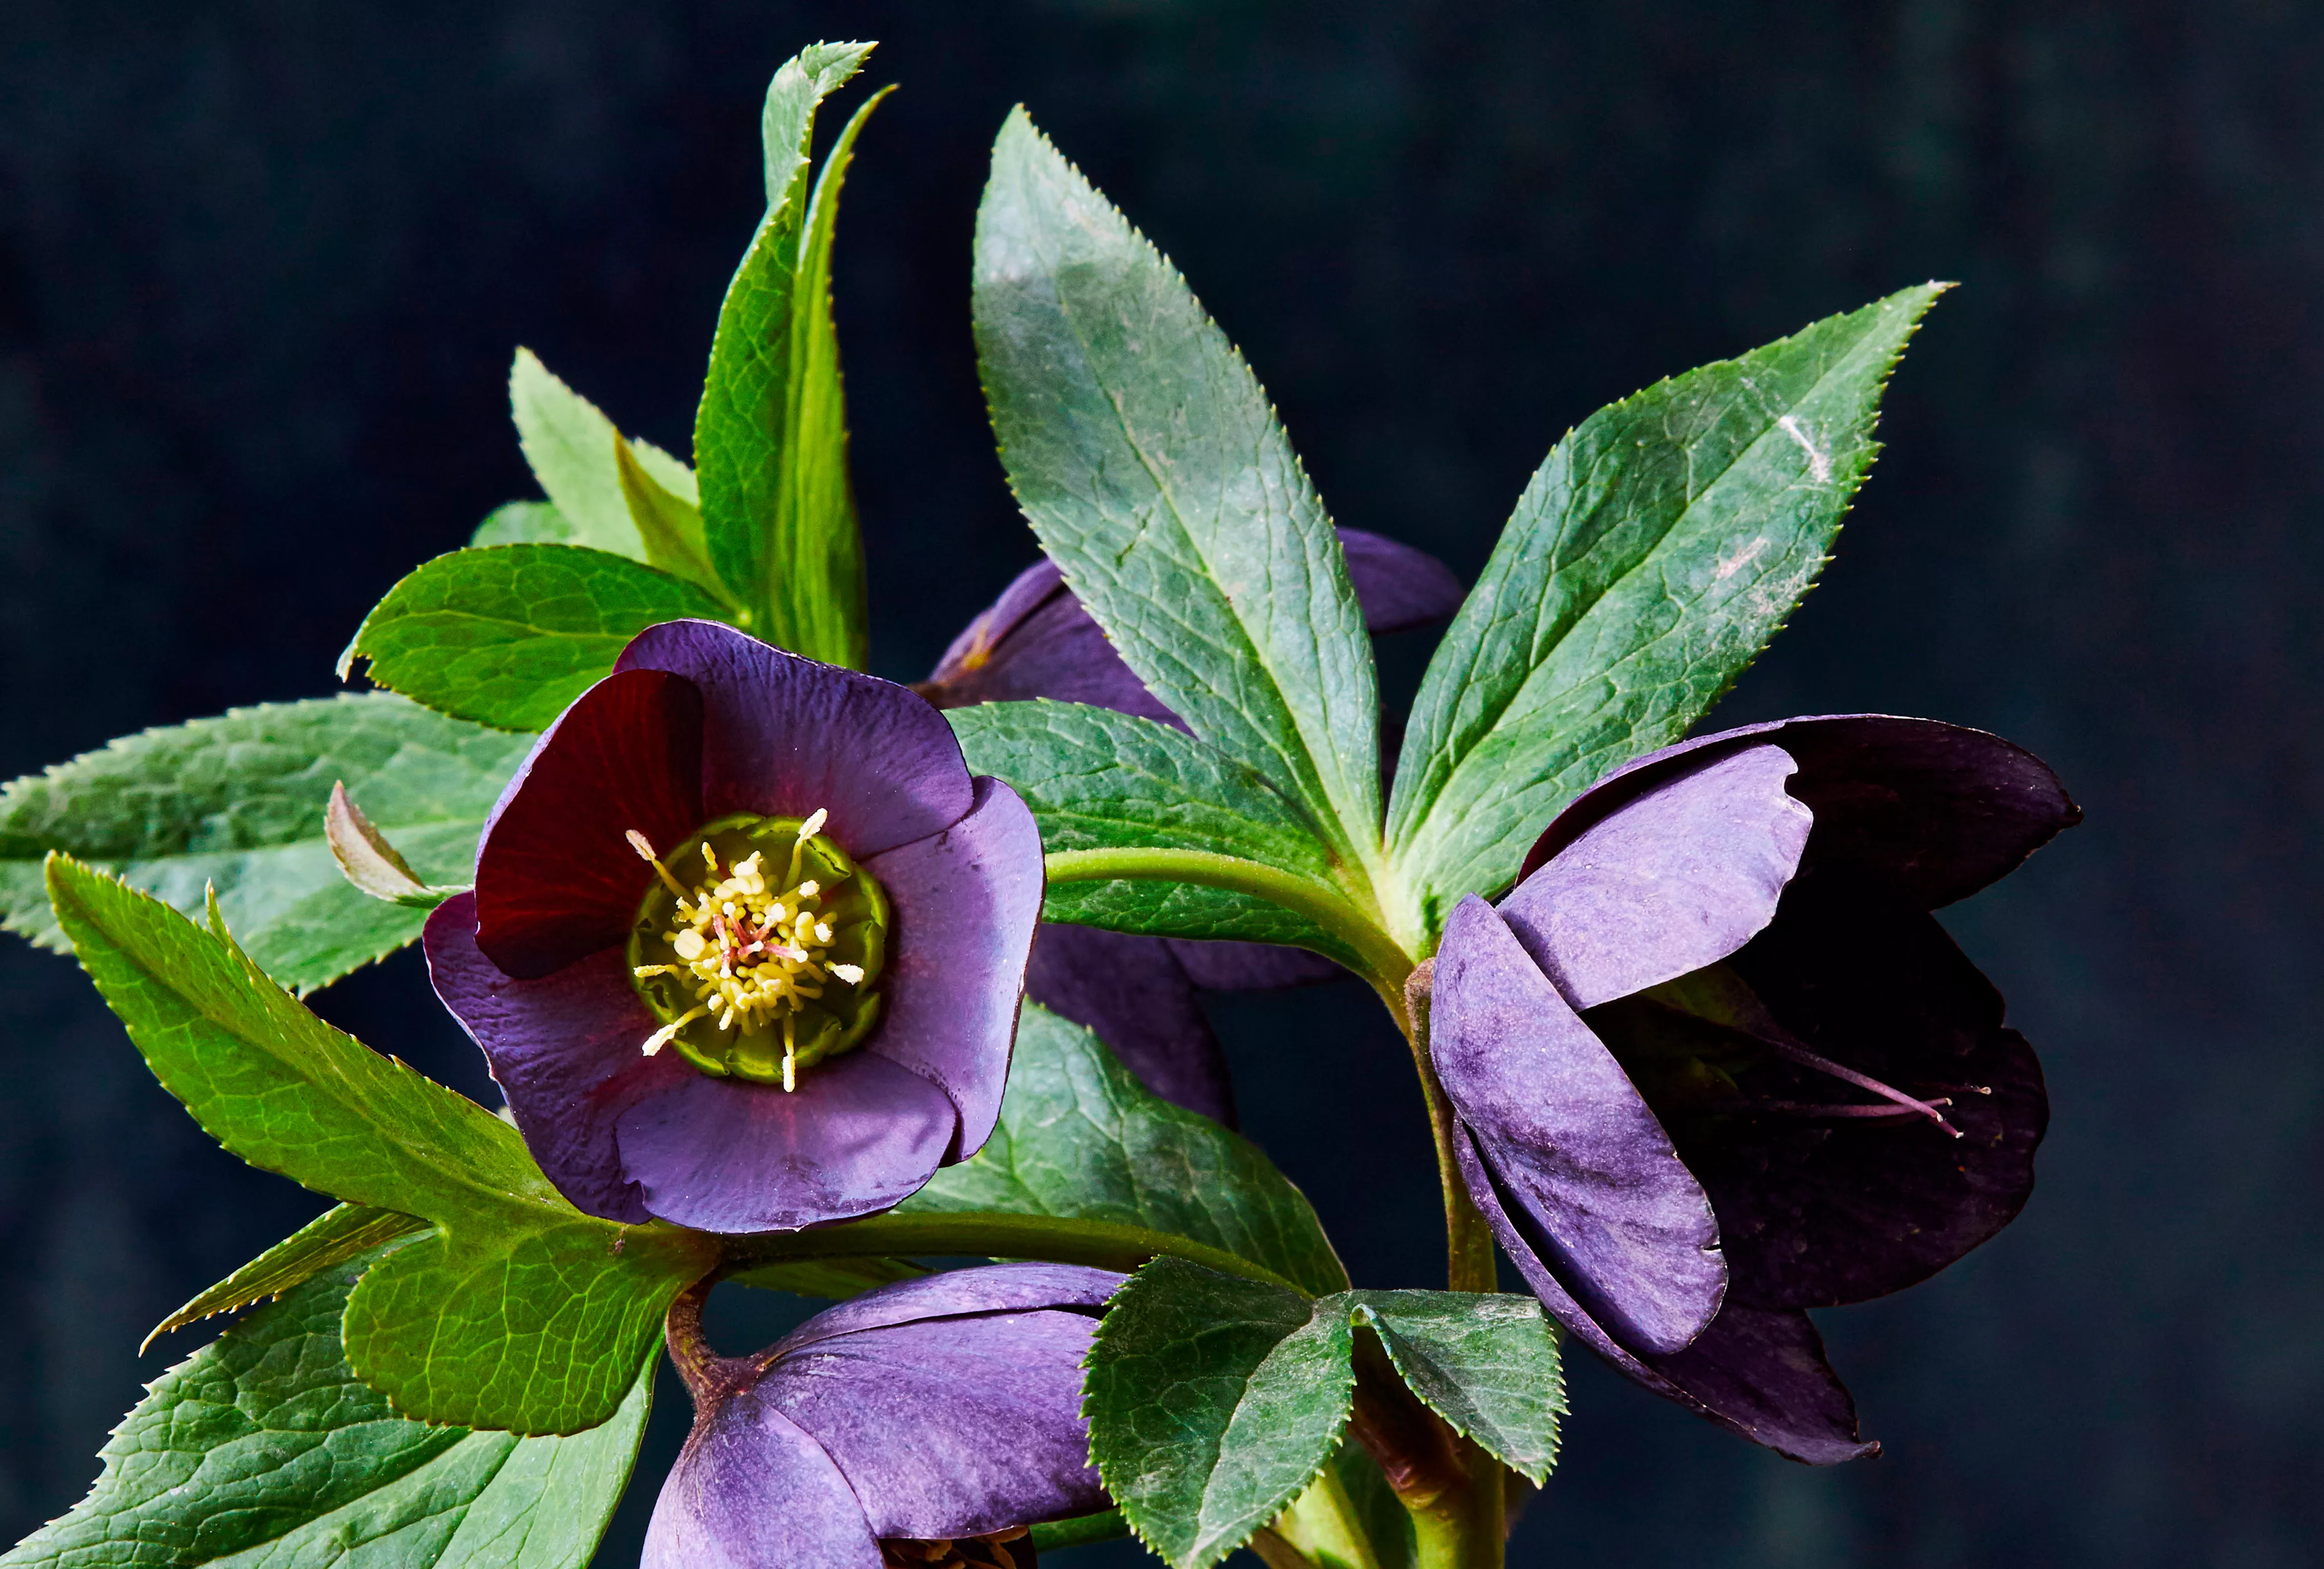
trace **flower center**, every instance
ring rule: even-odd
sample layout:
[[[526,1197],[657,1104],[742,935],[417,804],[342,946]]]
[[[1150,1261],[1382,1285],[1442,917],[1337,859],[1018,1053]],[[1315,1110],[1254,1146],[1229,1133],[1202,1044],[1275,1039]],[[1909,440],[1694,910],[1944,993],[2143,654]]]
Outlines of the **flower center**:
[[[664,858],[634,829],[629,842],[658,873],[632,925],[627,950],[634,987],[663,1025],[641,1047],[649,1057],[669,1046],[704,1074],[796,1088],[798,1072],[860,1043],[877,1020],[890,908],[883,890],[821,831],[828,815],[819,809],[805,819],[738,815],[715,820]]]

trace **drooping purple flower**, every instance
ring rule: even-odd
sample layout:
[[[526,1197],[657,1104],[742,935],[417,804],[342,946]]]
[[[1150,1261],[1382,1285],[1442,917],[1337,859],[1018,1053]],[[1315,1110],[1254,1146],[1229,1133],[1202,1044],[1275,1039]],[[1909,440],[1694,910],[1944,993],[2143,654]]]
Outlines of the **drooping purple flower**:
[[[729,1233],[796,1228],[888,1208],[983,1144],[997,1120],[1044,872],[1032,815],[1004,783],[971,774],[942,715],[904,687],[788,655],[717,623],[676,622],[649,629],[544,734],[494,808],[480,841],[475,891],[438,908],[423,938],[436,991],[484,1051],[518,1127],[549,1179],[583,1212],[629,1223],[651,1218]]]
[[[884,1287],[824,1312],[767,1351],[745,1359],[710,1358],[699,1343],[699,1296],[682,1297],[671,1311],[671,1349],[696,1401],[695,1429],[659,1495],[642,1555],[643,1569],[862,1569],[964,1562],[1031,1569],[1023,1527],[1099,1511],[1110,1506],[1089,1459],[1081,1371],[1102,1307],[1124,1277],[1074,1266],[1022,1263],[970,1269]]]
[[[1471,895],[1452,910],[1431,975],[1430,1055],[1460,1121],[1456,1149],[1471,1194],[1530,1286],[1566,1327],[1634,1380],[1795,1459],[1828,1464],[1873,1452],[1804,1310],[1862,1301],[1916,1284],[1997,1232],[2023,1207],[2048,1111],[2032,1048],[2003,1022],[2002,1000],[1928,913],[2000,878],[2080,815],[2046,766],[1998,737],[1929,721],[1858,715],[1784,721],[1713,734],[1645,757],[1587,791],[1548,827],[1498,908]]]
[[[1156,1094],[1233,1126],[1231,1084],[1222,1052],[1196,1001],[1199,991],[1268,989],[1327,981],[1342,973],[1336,964],[1303,950],[1250,943],[1192,941],[1132,937],[1078,926],[1051,925],[1043,928],[1028,975],[1028,994],[1047,1008],[1096,1031]],[[915,688],[940,707],[1044,697],[1107,707],[1184,729],[1187,726],[1130,671],[1053,564],[1045,558],[1022,572],[952,643],[930,677]],[[1465,595],[1458,577],[1433,556],[1362,530],[1340,529],[1339,535],[1367,630],[1378,636],[1449,617]]]

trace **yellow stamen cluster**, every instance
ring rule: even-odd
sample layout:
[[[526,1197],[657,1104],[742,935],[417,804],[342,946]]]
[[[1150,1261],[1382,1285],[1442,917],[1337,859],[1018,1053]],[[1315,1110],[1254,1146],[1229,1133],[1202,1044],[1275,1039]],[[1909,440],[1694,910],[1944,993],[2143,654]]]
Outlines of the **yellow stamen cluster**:
[[[692,989],[696,1006],[650,1036],[641,1049],[654,1057],[685,1027],[702,1018],[714,1020],[719,1030],[754,1035],[779,1029],[783,1044],[782,1084],[786,1091],[796,1089],[798,1015],[834,981],[854,987],[865,979],[861,966],[830,960],[825,953],[835,934],[819,909],[826,892],[815,878],[801,878],[803,855],[828,817],[819,809],[800,825],[785,873],[775,878],[763,854],[756,851],[724,867],[706,839],[699,847],[706,865],[696,885],[689,887],[662,863],[645,836],[632,829],[628,840],[676,897],[675,925],[661,934],[678,963],[634,966],[634,976],[675,975]]]

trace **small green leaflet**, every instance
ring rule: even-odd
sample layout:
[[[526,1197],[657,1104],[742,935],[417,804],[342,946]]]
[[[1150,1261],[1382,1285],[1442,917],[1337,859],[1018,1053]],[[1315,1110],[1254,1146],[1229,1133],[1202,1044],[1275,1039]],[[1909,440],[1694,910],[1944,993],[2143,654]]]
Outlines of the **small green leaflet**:
[[[60,855],[48,863],[51,900],[77,955],[160,1080],[221,1145],[248,1162],[349,1203],[416,1214],[435,1223],[435,1233],[400,1248],[366,1275],[346,1306],[347,1358],[362,1378],[414,1419],[528,1433],[572,1433],[611,1419],[659,1342],[662,1315],[672,1297],[718,1262],[715,1240],[663,1225],[622,1227],[576,1212],[540,1174],[513,1128],[470,1102],[331,1028],[269,981],[226,936],[214,909],[208,933],[159,902]]]
[[[1271,1520],[1314,1480],[1339,1444],[1352,1402],[1351,1333],[1347,1312],[1252,1281],[1235,1280],[1167,1257],[1146,1265],[1112,1297],[1090,1353],[1083,1413],[1091,1422],[1092,1460],[1138,1537],[1176,1569],[1206,1569]]]
[[[940,1170],[925,1189],[899,1207],[900,1215],[983,1211],[1035,1214],[1129,1224],[1216,1247],[1316,1292],[1343,1288],[1346,1274],[1305,1195],[1250,1141],[1196,1113],[1174,1105],[1148,1092],[1092,1033],[1028,1001],[1023,1011],[999,1126],[982,1151],[968,1162]]]
[[[200,910],[208,885],[257,962],[278,980],[303,992],[317,988],[415,939],[427,912],[370,900],[344,879],[325,839],[325,810],[338,780],[427,881],[467,881],[483,819],[533,741],[447,718],[384,692],[250,708],[131,736],[0,789],[0,925],[56,952],[68,946],[51,913],[42,867],[53,849],[104,868],[185,911]]]
[[[617,466],[623,447],[659,485],[689,505],[696,499],[694,475],[679,459],[641,439],[624,440],[609,419],[547,369],[530,350],[520,347],[512,364],[510,382],[512,408],[522,452],[566,532],[525,534],[527,540],[559,540],[621,555],[642,562],[653,559],[632,514]],[[499,539],[489,542],[520,542],[515,539]]]
[[[654,1366],[648,1363],[607,1423],[575,1437],[524,1437],[404,1421],[348,1368],[340,1345],[340,1318],[352,1285],[373,1260],[364,1257],[291,1290],[280,1302],[254,1313],[155,1382],[101,1452],[105,1467],[86,1500],[0,1558],[6,1569],[107,1569],[146,1564],[157,1569],[332,1569],[354,1563],[444,1569],[579,1569],[588,1563],[628,1479],[648,1413]]]
[[[203,1291],[159,1324],[140,1348],[141,1352],[160,1336],[208,1317],[288,1292],[325,1270],[405,1236],[431,1229],[426,1221],[390,1211],[342,1203],[330,1209],[223,1280]]]
[[[1337,1449],[1355,1394],[1354,1331],[1377,1334],[1397,1376],[1440,1418],[1536,1484],[1554,1464],[1564,1402],[1557,1342],[1537,1302],[1529,1297],[1425,1291],[1346,1290],[1312,1302],[1280,1288],[1228,1278],[1181,1260],[1159,1259],[1141,1269],[1112,1299],[1090,1355],[1085,1402],[1095,1464],[1137,1534],[1177,1569],[1204,1569],[1279,1516],[1315,1480]],[[1354,1505],[1377,1506],[1372,1478],[1350,1459],[1338,1471]]]
[[[340,660],[343,679],[357,658],[368,659],[371,680],[439,712],[508,731],[544,730],[584,689],[610,672],[622,648],[645,627],[678,618],[723,619],[722,606],[692,585],[622,557],[575,545],[524,544],[455,551],[426,563],[396,584],[366,617]]]
[[[1945,286],[1929,283],[1822,322],[1738,359],[1703,366],[1598,411],[1558,444],[1526,488],[1482,576],[1439,645],[1416,700],[1398,766],[1388,825],[1401,936],[1426,948],[1462,894],[1496,892],[1513,881],[1525,851],[1562,806],[1613,767],[1680,738],[1766,644],[1812,582],[1877,449],[1871,434],[1884,383],[1919,320]]]
[[[978,219],[973,272],[975,330],[989,404],[1011,485],[1043,546],[1133,671],[1204,740],[1254,771],[1301,806],[1329,835],[1357,889],[1379,856],[1377,690],[1371,655],[1337,537],[1250,370],[1173,268],[1038,133],[1020,107],[1002,127]]]
[[[552,503],[519,501],[502,504],[484,519],[471,538],[470,544],[475,547],[521,543],[575,543],[575,531]]]
[[[742,623],[780,646],[806,657],[861,669],[869,651],[863,563],[846,462],[844,409],[830,295],[830,269],[838,198],[856,135],[883,91],[861,106],[840,134],[809,194],[809,154],[817,106],[857,72],[871,43],[816,44],[778,69],[761,117],[768,209],[730,285],[720,313],[694,437],[709,559],[746,605]]]

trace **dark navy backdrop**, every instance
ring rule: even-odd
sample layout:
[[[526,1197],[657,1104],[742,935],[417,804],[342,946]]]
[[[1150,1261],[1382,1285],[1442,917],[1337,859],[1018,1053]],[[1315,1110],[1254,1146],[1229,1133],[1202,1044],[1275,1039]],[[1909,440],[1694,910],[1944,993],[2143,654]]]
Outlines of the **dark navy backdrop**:
[[[1579,1367],[1566,1463],[1512,1547],[1517,1564],[2288,1565],[2317,1561],[2324,1343],[2316,1333],[2324,1079],[2317,1054],[2319,562],[2324,14],[2276,0],[1856,0],[1821,5],[1250,4],[1114,0],[981,5],[486,0],[334,5],[15,0],[0,15],[0,775],[34,769],[136,727],[329,689],[333,656],[393,577],[530,487],[504,417],[503,372],[521,342],[633,429],[682,451],[717,297],[759,212],[754,114],[770,68],[815,37],[885,37],[872,75],[906,85],[865,135],[842,226],[839,300],[882,673],[912,677],[1030,554],[984,435],[966,323],[968,233],[990,134],[1018,98],[1181,265],[1263,376],[1339,519],[1429,547],[1470,571],[1550,441],[1603,401],[1928,276],[1957,278],[1893,387],[1882,462],[1821,587],[1722,715],[1883,707],[1996,727],[2050,756],[2089,808],[2090,824],[1950,921],[2045,1054],[2058,1115],[2024,1222],[1933,1285],[1825,1322],[1886,1458],[1829,1474],[1791,1467]],[[159,1315],[304,1218],[315,1201],[217,1152],[152,1083],[70,965],[10,941],[0,953],[0,1538],[69,1505],[107,1426],[168,1359],[132,1352]],[[1310,1187],[1361,1281],[1425,1284],[1438,1252],[1416,1108],[1393,1036],[1356,994],[1224,1008],[1250,1128]],[[479,1094],[481,1074],[407,955],[327,995],[333,1017]],[[632,1563],[650,1479],[624,1512],[604,1561]],[[684,1423],[668,1402],[647,1466],[656,1478]],[[729,1307],[730,1337],[759,1333],[765,1312]]]

